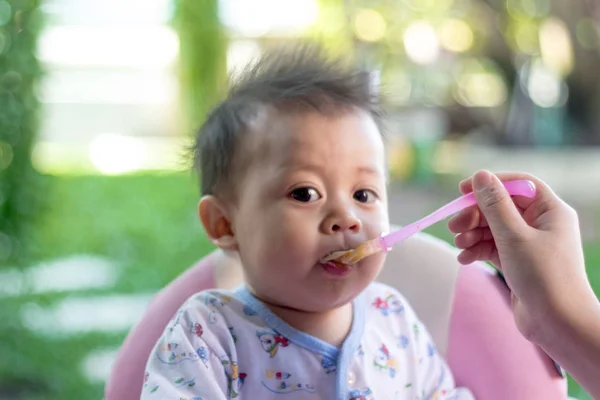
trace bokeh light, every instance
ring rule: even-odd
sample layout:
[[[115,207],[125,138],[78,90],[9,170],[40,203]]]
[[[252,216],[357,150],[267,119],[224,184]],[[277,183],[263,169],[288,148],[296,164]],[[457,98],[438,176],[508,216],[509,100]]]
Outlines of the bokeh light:
[[[507,95],[506,87],[498,75],[490,73],[477,73],[467,74],[461,77],[458,82],[458,101],[462,104],[469,107],[495,107],[504,103],[506,99]]]
[[[374,9],[361,9],[356,15],[354,19],[354,27],[356,35],[359,39],[368,42],[375,42],[383,39],[386,32],[386,23],[382,15]]]
[[[446,49],[450,51],[460,53],[468,51],[473,45],[474,37],[473,32],[467,23],[459,19],[448,19],[443,22],[440,31],[440,44]]]
[[[429,64],[433,62],[437,59],[439,52],[439,42],[435,30],[428,22],[422,21],[417,21],[408,26],[404,34],[404,42],[406,53],[411,60],[418,64]]]
[[[89,152],[90,158],[95,167],[101,172],[105,174],[119,174],[134,171],[140,169],[144,163],[145,157],[144,149],[140,147],[140,141],[133,138],[112,134],[105,134],[97,137],[91,143]]]
[[[43,62],[50,64],[81,66],[133,67],[137,66],[152,67],[161,67],[171,65],[176,60],[179,44],[177,35],[171,28],[152,26],[124,26],[102,27],[85,26],[81,27],[73,26],[56,26],[47,29],[40,39],[38,55]]]
[[[539,50],[539,45],[538,26],[532,21],[519,21],[516,25],[514,33],[514,40],[516,44],[518,50],[524,53],[529,54],[536,54]]]
[[[541,25],[539,33],[540,50],[542,59],[548,68],[552,69],[555,73],[561,76],[567,75],[572,71],[574,62],[573,50],[570,35],[567,27],[564,22],[556,18],[548,18]]]
[[[499,74],[498,67],[490,60],[480,60],[472,58],[473,59],[467,59],[462,63],[461,67],[456,76],[456,85],[454,95],[457,101],[464,106],[469,107],[496,107],[504,104],[508,96],[508,91],[505,82]]]
[[[250,40],[238,40],[230,42],[227,53],[227,68],[230,73],[237,73],[254,60],[260,55],[260,47],[257,42]]]
[[[12,11],[11,6],[9,2],[5,0],[0,0],[0,27],[7,24],[11,19],[12,13]]]
[[[513,17],[522,19],[523,18],[533,18],[546,16],[550,11],[551,7],[550,0],[507,0],[507,8],[509,12]]]
[[[409,8],[416,11],[424,11],[428,10],[432,8],[436,5],[436,0],[404,0],[404,1]],[[438,2],[443,4],[443,1]]]
[[[11,145],[10,144],[3,141],[0,141],[0,172],[4,170],[9,167],[13,160],[13,149]]]
[[[566,93],[563,94],[566,89],[562,83],[559,75],[538,59],[531,63],[527,83],[527,91],[532,101],[538,106],[543,108],[556,107],[562,105],[566,100]]]
[[[317,21],[319,14],[319,3],[315,0],[288,0],[284,1],[278,0],[221,0],[219,5],[222,22],[230,29],[243,37],[260,37],[268,34],[275,35],[294,36],[300,34]]]

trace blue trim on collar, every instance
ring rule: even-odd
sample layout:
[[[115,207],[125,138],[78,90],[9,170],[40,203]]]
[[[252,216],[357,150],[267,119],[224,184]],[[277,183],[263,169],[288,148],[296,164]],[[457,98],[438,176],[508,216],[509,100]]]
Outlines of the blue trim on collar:
[[[273,313],[267,306],[251,294],[246,286],[242,285],[235,289],[236,296],[256,312],[268,326],[298,345],[336,361],[336,399],[347,400],[348,396],[347,377],[349,363],[355,355],[361,342],[365,328],[366,310],[365,296],[362,292],[353,301],[353,319],[350,332],[340,349],[322,340],[301,331],[293,327]]]

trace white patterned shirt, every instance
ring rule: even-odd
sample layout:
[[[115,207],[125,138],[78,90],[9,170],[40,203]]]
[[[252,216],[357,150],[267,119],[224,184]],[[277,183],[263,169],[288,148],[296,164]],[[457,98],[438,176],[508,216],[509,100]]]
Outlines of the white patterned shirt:
[[[300,400],[333,399],[341,400],[440,399],[472,400],[474,396],[466,389],[456,388],[450,370],[435,348],[430,336],[404,297],[394,289],[381,283],[373,283],[353,301],[353,321],[351,330],[340,349],[292,327],[273,313],[243,286],[234,291],[215,290],[202,292],[191,297],[178,312],[169,324],[150,355],[143,384],[142,399],[210,400],[233,399],[249,400],[288,399]]]

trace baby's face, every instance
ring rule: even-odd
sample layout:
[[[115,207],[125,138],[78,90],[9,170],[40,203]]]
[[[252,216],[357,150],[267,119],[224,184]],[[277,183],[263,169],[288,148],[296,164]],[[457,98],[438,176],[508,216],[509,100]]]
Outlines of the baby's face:
[[[372,118],[366,112],[354,111],[332,116],[310,113],[270,118],[261,132],[254,132],[242,151],[250,151],[260,155],[244,174],[243,183],[236,188],[238,195],[237,205],[232,211],[231,222],[248,284],[257,297],[271,304],[311,312],[324,311],[338,307],[350,301],[375,279],[383,264],[384,256],[379,254],[366,258],[349,269],[337,269],[319,263],[319,259],[333,251],[349,249],[388,230],[388,223],[384,149],[380,133]]]

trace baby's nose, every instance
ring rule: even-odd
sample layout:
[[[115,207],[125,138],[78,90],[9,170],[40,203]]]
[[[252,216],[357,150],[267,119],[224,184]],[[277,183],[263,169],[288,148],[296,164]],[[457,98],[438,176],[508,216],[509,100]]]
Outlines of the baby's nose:
[[[359,232],[362,228],[362,223],[357,217],[350,213],[343,213],[345,214],[335,215],[328,218],[323,222],[323,229],[325,233],[331,234],[348,231],[355,232]]]

